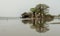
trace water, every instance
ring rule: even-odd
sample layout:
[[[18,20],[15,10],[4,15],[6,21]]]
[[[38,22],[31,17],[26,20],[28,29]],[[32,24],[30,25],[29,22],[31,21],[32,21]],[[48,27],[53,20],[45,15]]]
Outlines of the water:
[[[55,22],[60,22],[60,20],[59,19],[55,19],[52,21],[44,23],[41,27],[41,30],[40,31],[36,29],[39,29],[38,24],[36,28],[34,24],[32,24],[33,22],[31,20],[27,21],[21,21],[23,20],[18,18],[12,19],[13,18],[9,19],[1,19],[0,17],[0,36],[60,36],[59,32],[60,34],[60,30],[59,27],[60,29],[60,24],[56,23],[57,24],[52,24]],[[43,25],[44,29],[43,31],[42,27]],[[26,23],[25,24],[25,22],[26,22]],[[40,24],[39,23],[39,25],[40,25]],[[45,26],[45,27],[44,28],[44,26]]]

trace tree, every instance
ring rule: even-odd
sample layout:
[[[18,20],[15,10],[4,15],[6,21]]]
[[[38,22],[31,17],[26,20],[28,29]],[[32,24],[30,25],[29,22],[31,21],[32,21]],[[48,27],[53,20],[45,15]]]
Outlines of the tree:
[[[35,17],[35,13],[40,13],[40,17],[42,17],[42,13],[43,14],[49,13],[45,11],[49,10],[47,9],[50,7],[45,4],[39,4],[34,8],[29,9],[33,12],[33,16]]]
[[[45,4],[39,4],[35,7],[38,13],[45,13],[46,15],[46,12],[48,9],[50,7]]]
[[[36,9],[34,8],[29,9],[33,12],[33,17],[35,17],[35,15]]]
[[[40,13],[40,20],[42,20],[44,15],[47,13],[45,11],[50,7],[45,4],[38,4],[35,8],[37,11],[36,12]],[[40,22],[41,24],[41,21]]]

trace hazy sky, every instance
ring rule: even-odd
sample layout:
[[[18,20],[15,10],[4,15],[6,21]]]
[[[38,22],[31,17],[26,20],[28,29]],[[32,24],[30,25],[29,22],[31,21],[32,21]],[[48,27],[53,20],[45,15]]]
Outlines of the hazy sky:
[[[0,0],[0,17],[19,17],[23,12],[28,11],[29,11],[30,8],[34,7],[38,4],[43,3],[41,4],[46,4],[51,8],[49,10],[51,14],[57,15],[60,14],[60,0]]]

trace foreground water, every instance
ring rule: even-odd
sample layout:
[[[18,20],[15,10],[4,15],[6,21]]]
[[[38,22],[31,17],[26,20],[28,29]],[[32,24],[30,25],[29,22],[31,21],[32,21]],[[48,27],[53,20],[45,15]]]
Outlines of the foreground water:
[[[17,18],[13,19],[6,19],[2,18],[4,19],[0,18],[0,36],[60,36],[60,31],[59,27],[60,29],[60,24],[58,23],[54,24],[53,22],[60,22],[60,19],[54,19],[53,21],[49,22],[48,22],[46,26],[48,27],[44,28],[46,31],[44,33],[44,30],[40,31],[42,30],[38,31],[36,30],[40,28],[34,28],[30,27],[32,26],[32,23],[23,23],[22,19]]]

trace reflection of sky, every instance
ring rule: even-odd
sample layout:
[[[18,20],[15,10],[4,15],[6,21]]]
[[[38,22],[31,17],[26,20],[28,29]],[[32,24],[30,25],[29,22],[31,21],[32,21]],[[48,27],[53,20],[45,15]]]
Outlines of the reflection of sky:
[[[38,4],[41,3],[42,3],[46,4],[50,6],[50,13],[56,15],[60,13],[60,9],[59,6],[60,8],[59,2],[60,4],[60,0],[0,0],[0,16],[11,17],[16,17],[21,15],[19,14],[21,14],[26,11],[27,11],[32,7],[33,7]]]

